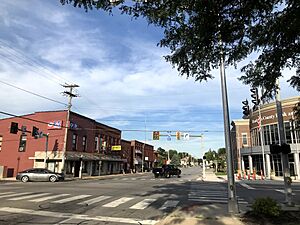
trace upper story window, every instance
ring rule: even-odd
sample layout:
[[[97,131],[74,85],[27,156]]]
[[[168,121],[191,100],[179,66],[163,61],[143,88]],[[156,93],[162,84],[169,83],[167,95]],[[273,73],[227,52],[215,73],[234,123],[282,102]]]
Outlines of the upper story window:
[[[99,151],[99,137],[97,136],[95,136],[95,144],[94,148],[95,146],[95,151]]]
[[[0,152],[2,148],[3,137],[4,136],[0,135]]]
[[[73,151],[77,150],[77,143],[78,135],[77,134],[73,134],[72,139],[72,149]]]
[[[244,145],[248,145],[247,134],[246,133],[242,133],[242,144]]]
[[[86,151],[87,147],[87,137],[85,136],[83,136],[82,143],[83,147],[83,151]]]
[[[27,135],[26,134],[22,134],[20,137],[19,148],[19,152],[24,152],[26,149]]]

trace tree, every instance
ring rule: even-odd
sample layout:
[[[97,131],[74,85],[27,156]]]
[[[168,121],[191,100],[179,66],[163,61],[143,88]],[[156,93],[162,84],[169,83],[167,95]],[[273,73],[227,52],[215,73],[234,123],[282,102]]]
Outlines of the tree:
[[[209,149],[210,150],[203,155],[206,156],[206,160],[209,161],[213,161],[217,158],[217,154],[216,151]]]
[[[256,87],[264,87],[264,97],[273,97],[276,79],[282,75],[282,69],[296,67],[296,73],[289,81],[292,86],[300,90],[300,0],[267,0],[246,1],[234,0],[230,1],[220,0],[155,0],[147,1],[135,0],[131,1],[117,0],[60,0],[62,4],[72,4],[76,7],[82,7],[87,11],[94,8],[103,10],[112,13],[114,8],[119,9],[122,13],[127,14],[135,18],[142,17],[146,18],[149,23],[164,28],[164,38],[159,42],[159,46],[171,49],[171,55],[164,56],[166,60],[176,67],[181,75],[193,78],[197,81],[212,79],[211,70],[219,67],[220,56],[224,57],[226,65],[234,65],[244,59],[250,54],[255,52],[259,55],[255,62],[251,62],[241,70],[246,73],[240,79],[246,84]]]
[[[176,166],[180,166],[181,162],[180,161],[179,155],[178,154],[174,154],[171,159],[171,164]]]

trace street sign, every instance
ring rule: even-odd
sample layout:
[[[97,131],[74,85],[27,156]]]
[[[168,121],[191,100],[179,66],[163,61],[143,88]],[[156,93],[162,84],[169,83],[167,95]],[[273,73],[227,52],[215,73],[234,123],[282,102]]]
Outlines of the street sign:
[[[171,141],[171,131],[167,131],[167,141]]]
[[[116,146],[112,146],[112,151],[120,151],[121,149],[121,145],[114,145]]]
[[[184,133],[183,136],[184,141],[185,140],[189,140],[189,136],[190,138],[189,133]]]

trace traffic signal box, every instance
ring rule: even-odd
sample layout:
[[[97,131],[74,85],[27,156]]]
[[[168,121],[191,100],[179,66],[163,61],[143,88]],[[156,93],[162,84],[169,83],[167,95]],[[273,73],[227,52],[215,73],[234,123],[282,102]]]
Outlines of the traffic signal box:
[[[38,138],[39,136],[39,128],[38,128],[34,126],[33,127],[32,131],[32,135],[34,138]]]
[[[15,134],[17,134],[19,129],[18,128],[18,123],[14,122],[11,122],[10,131],[10,133]]]
[[[177,131],[176,134],[176,139],[179,140],[180,140],[181,136],[181,132]]]
[[[159,140],[160,135],[159,131],[153,131],[153,140]]]
[[[251,95],[252,99],[252,103],[254,104],[253,110],[256,110],[258,105],[260,104],[260,100],[258,94],[258,89],[256,88],[251,88],[250,90],[252,94]]]
[[[274,144],[270,145],[270,153],[273,154],[281,154],[279,153],[287,154],[291,153],[291,149],[289,144],[284,143],[280,145],[278,144]]]
[[[248,117],[250,115],[250,111],[248,103],[248,102],[247,98],[245,101],[242,101],[243,107],[242,106],[243,112],[244,117]]]

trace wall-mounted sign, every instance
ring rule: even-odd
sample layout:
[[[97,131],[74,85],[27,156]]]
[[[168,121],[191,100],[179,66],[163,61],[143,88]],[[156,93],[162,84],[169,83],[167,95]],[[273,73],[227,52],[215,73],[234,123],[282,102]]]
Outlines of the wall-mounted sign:
[[[52,121],[48,123],[48,129],[61,129],[62,127],[62,121],[60,120],[56,120],[58,121]]]
[[[70,122],[70,129],[77,129],[78,127],[78,125],[72,122]]]
[[[121,149],[121,145],[114,145],[116,146],[112,146],[111,150],[112,148],[112,151],[120,151]]]

